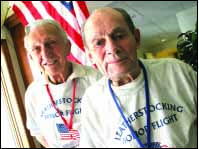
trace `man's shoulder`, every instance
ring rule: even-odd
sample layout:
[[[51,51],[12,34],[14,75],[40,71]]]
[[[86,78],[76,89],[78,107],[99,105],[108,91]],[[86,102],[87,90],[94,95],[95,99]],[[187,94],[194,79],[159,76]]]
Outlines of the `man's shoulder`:
[[[33,80],[28,86],[26,90],[26,92],[33,92],[37,90],[40,90],[42,86],[44,86],[45,83],[44,80],[38,79],[37,80]]]
[[[173,68],[185,68],[189,67],[188,64],[187,64],[180,60],[175,58],[160,58],[158,59],[142,59],[142,61],[147,67],[152,68],[161,68],[163,69],[167,67],[170,68],[168,67]]]
[[[194,71],[190,65],[178,59],[172,58],[162,58],[160,59],[142,60],[142,61],[146,67],[147,71],[152,75],[154,75],[160,77],[162,76],[167,77],[167,76],[169,77],[173,76],[177,77],[182,76],[187,79],[189,76],[189,79],[191,74],[194,78],[196,76],[196,72]]]
[[[107,82],[107,78],[104,76],[102,76],[102,77],[88,87],[87,90],[90,92],[95,91],[96,93],[96,89],[98,91],[102,91],[106,88]]]
[[[102,76],[101,72],[97,69],[92,67],[92,66],[83,65],[75,63],[72,63],[73,67],[75,72],[85,77],[93,77],[97,79],[101,78]]]
[[[159,58],[155,59],[141,59],[141,61],[143,61],[145,63],[150,65],[151,64],[177,64],[175,63],[179,64],[183,64],[184,62],[178,59],[174,58]]]

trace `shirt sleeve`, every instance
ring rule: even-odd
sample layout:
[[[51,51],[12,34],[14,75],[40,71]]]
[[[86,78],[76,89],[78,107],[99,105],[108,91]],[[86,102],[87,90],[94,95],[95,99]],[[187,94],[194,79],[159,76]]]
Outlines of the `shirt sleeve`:
[[[30,131],[32,136],[35,136],[40,135],[40,130],[36,121],[36,108],[34,102],[35,97],[32,91],[32,86],[28,88],[25,94],[25,100],[26,116],[26,123],[27,127]]]

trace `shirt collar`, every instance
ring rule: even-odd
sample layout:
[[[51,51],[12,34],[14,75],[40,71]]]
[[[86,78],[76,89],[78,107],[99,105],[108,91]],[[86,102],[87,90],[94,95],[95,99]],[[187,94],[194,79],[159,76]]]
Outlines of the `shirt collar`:
[[[72,70],[73,70],[72,74],[68,77],[68,80],[71,80],[75,78],[79,78],[85,76],[86,74],[86,72],[84,68],[83,67],[85,66],[78,64],[77,64],[73,62],[71,62],[72,66]],[[46,78],[43,74],[41,77],[41,80],[40,80],[43,85],[50,84],[51,84],[47,78],[47,76]]]

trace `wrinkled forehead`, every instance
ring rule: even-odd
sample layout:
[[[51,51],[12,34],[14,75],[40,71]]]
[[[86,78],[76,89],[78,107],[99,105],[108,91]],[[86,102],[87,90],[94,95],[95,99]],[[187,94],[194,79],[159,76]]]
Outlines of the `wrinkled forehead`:
[[[25,38],[24,37],[25,45],[26,49],[31,50],[32,48],[33,47],[40,44],[44,44],[48,42],[53,40],[54,42],[54,40],[59,41],[64,41],[64,37],[63,39],[62,36],[60,32],[56,27],[51,24],[45,24],[47,25],[42,25],[31,27],[31,30],[30,28],[29,32]]]
[[[59,29],[54,26],[55,25],[49,24],[44,24],[46,25],[33,26],[29,28],[28,34],[41,33],[45,32],[45,33],[49,34],[54,33],[54,34],[58,34],[61,32],[58,30]]]
[[[86,38],[90,38],[93,34],[98,34],[100,35],[109,34],[116,28],[121,28],[127,27],[127,25],[122,16],[119,12],[111,8],[102,8],[94,11],[88,19],[84,27],[84,31]]]
[[[123,19],[121,14],[117,11],[111,8],[107,7],[104,8],[96,9],[91,15],[88,19],[85,25],[85,28],[88,24],[89,25],[92,23],[104,23],[102,22],[106,23],[105,20],[109,20],[112,19],[110,20],[117,19]]]
[[[93,28],[102,27],[102,26],[107,24],[111,25],[113,25],[109,23],[113,23],[118,22],[122,23],[123,22],[123,18],[121,14],[117,11],[113,9],[108,7],[109,8],[106,8],[96,9],[91,15],[88,19],[85,25],[84,30],[91,30]]]

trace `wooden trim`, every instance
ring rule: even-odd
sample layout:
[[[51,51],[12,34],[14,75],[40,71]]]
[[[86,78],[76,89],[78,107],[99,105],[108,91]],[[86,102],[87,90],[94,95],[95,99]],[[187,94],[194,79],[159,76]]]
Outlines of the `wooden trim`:
[[[28,60],[26,48],[25,50],[24,46],[24,38],[25,34],[24,27],[19,21],[19,19],[15,16],[17,15],[12,15],[5,21],[5,25],[9,30],[11,34],[14,44],[15,48],[15,52],[17,56],[17,60],[19,64],[22,75],[24,81],[25,89],[27,89],[28,85],[33,81],[33,77],[32,72],[30,68],[29,60]]]
[[[19,88],[19,84],[17,82],[17,78],[16,78],[11,58],[7,45],[6,40],[1,40],[1,80],[2,90],[5,97],[5,101],[10,119],[12,124],[11,124],[15,139],[16,143],[19,148],[26,147],[35,147],[34,141],[26,127],[26,119],[25,110],[22,97],[21,96]]]
[[[6,19],[4,23],[4,24],[9,30],[15,27],[16,25],[20,24],[20,22],[16,15],[12,15]]]

